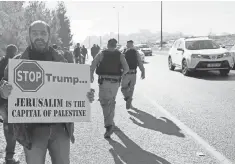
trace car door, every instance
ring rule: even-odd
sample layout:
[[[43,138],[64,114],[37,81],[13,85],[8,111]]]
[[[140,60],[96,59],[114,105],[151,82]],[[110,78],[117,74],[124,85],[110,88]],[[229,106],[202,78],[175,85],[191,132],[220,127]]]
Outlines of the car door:
[[[180,65],[182,64],[183,54],[185,49],[184,48],[184,41],[181,40],[181,42],[180,40],[177,48],[176,51],[178,52],[176,53],[177,59],[177,63],[175,64]],[[177,50],[177,49],[181,49],[181,50]],[[181,51],[182,49],[184,51]]]
[[[235,61],[235,46],[233,46],[230,50],[230,52],[232,56],[234,61]]]
[[[177,51],[177,48],[176,48],[178,44],[178,40],[176,40],[173,45],[170,51],[171,58],[173,63],[176,64],[177,60],[177,53],[176,55]]]

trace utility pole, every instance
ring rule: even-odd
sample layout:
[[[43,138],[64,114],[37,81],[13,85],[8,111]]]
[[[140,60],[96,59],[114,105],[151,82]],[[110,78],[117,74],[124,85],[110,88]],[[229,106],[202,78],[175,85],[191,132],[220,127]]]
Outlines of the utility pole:
[[[162,48],[163,37],[162,34],[162,0],[161,2],[161,50]]]
[[[102,46],[101,43],[102,45],[102,40],[100,35],[100,47]]]
[[[120,41],[119,36],[119,28],[120,24],[119,17],[119,9],[116,7],[112,7],[116,9],[117,9],[117,14],[118,28],[118,45],[119,43],[119,39]],[[121,6],[121,8],[124,8],[124,6]]]
[[[118,12],[118,45],[119,43],[119,10]]]
[[[89,37],[89,49],[90,47],[90,35]]]

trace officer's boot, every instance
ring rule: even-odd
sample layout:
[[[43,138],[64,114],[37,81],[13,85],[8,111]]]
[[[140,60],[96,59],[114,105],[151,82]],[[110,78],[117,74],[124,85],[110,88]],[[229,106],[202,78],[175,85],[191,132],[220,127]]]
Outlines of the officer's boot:
[[[131,102],[132,104],[132,98],[126,97],[128,98],[123,99],[126,101],[126,109],[130,109],[132,107]]]
[[[110,137],[113,132],[113,130],[114,126],[112,125],[106,127],[106,131],[104,135],[104,138],[110,138]]]
[[[5,159],[5,163],[3,164],[20,164],[20,161],[18,161],[13,158],[11,159]]]

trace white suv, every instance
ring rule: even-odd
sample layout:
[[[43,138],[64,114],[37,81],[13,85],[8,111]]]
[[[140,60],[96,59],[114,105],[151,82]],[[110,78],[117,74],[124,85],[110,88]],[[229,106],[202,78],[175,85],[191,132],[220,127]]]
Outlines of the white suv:
[[[221,75],[226,76],[230,71],[234,64],[233,59],[230,53],[226,49],[221,47],[214,41],[208,38],[183,38],[176,40],[173,45],[169,52],[168,61],[168,65],[170,70],[174,70],[176,66],[182,69],[182,73],[186,76],[195,71],[206,71],[219,70]]]

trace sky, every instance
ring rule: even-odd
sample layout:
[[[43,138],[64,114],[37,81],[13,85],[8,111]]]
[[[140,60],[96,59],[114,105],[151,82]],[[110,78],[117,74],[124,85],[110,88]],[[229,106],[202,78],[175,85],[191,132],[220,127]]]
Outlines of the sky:
[[[147,29],[153,32],[160,31],[161,25],[161,9],[160,1],[132,1],[128,2],[118,1],[105,2],[91,1],[84,2],[80,1],[64,1],[67,9],[67,15],[70,19],[71,23],[71,30],[74,36],[73,39],[76,42],[81,42],[88,36],[93,35],[97,35],[97,36],[112,32],[117,33],[118,31],[118,12],[119,14],[119,29],[120,33],[127,34],[137,32],[142,29]],[[228,33],[235,33],[235,25],[234,21],[235,17],[235,1],[163,1],[163,32],[181,32],[185,34],[200,35],[208,35],[210,32],[218,34],[225,32]],[[56,1],[47,1],[47,7],[53,9],[56,5]]]

